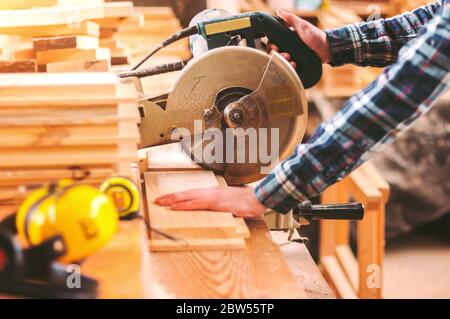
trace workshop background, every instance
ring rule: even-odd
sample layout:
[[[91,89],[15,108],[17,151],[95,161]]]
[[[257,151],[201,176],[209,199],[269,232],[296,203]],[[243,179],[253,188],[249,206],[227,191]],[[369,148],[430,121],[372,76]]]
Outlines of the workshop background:
[[[358,287],[363,278],[357,276],[358,268],[367,260],[374,258],[383,262],[382,298],[450,298],[450,181],[449,159],[450,149],[450,97],[447,93],[432,109],[395,142],[352,175],[326,191],[322,197],[322,202],[345,202],[362,198],[373,204],[366,224],[357,226],[357,222],[337,221],[319,221],[301,229],[299,235],[309,237],[307,246],[333,293],[339,298],[364,297]],[[99,43],[101,48],[81,59],[61,54],[56,60],[23,35],[23,29],[4,26],[0,18],[0,73],[38,72],[117,72],[125,70],[138,61],[164,38],[186,27],[197,13],[208,8],[221,8],[231,13],[254,11],[274,12],[275,8],[281,8],[295,12],[299,16],[323,28],[334,28],[348,24],[393,16],[430,2],[425,0],[386,0],[382,1],[336,0],[133,0],[134,11],[127,7],[122,12],[125,20],[107,19],[100,21]],[[356,92],[367,85],[381,73],[380,69],[348,65],[340,68],[324,67],[322,80],[316,88],[307,91],[310,116],[307,135],[322,121],[328,119]],[[18,109],[3,114],[0,120],[0,134],[11,139],[9,143],[0,143],[0,161],[11,162],[10,166],[0,167],[0,214],[9,211],[27,196],[5,169],[34,165],[47,159],[25,152],[12,154],[13,144],[22,142],[8,126],[12,119],[22,117]],[[191,55],[187,41],[179,41],[158,54],[144,66],[189,59]],[[178,72],[142,79],[142,90],[154,96],[162,95],[170,88]],[[99,164],[88,180],[94,184],[112,173]],[[137,137],[131,134],[121,146],[125,150],[130,149]],[[106,146],[92,156],[97,158],[111,156]],[[128,164],[142,160],[142,153],[126,160]],[[88,158],[80,145],[80,165]],[[12,85],[0,83],[0,89],[14,90]],[[0,10],[11,9],[6,2],[0,1]],[[17,10],[34,10],[21,6],[22,1],[17,1]],[[54,171],[48,171],[44,180],[52,180]],[[31,37],[42,36],[36,27]],[[13,175],[22,183],[27,177]],[[48,143],[60,141],[55,135]],[[90,115],[89,110],[83,109],[83,116]],[[42,181],[37,175],[32,184]],[[87,63],[83,60],[95,60],[95,63]],[[74,151],[66,156],[78,156]],[[63,113],[54,117],[59,121]],[[45,123],[51,123],[50,114]],[[368,253],[362,247],[371,247]],[[116,172],[123,172],[123,168],[117,168]],[[34,95],[40,92],[29,90]],[[0,92],[0,107],[3,96]]]

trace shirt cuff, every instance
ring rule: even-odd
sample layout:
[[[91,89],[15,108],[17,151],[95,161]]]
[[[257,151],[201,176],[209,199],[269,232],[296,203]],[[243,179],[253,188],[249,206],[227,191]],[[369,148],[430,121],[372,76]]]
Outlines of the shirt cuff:
[[[264,179],[255,189],[255,194],[258,200],[266,207],[271,209],[276,212],[283,214],[287,213],[302,202],[308,199],[307,196],[302,193],[289,181],[287,172],[284,171],[282,163],[275,168],[273,172]]]
[[[357,64],[362,61],[362,46],[361,35],[357,25],[353,24],[341,28],[325,30],[328,42],[330,46],[331,52],[331,60],[329,64],[332,66],[339,66],[350,63]]]

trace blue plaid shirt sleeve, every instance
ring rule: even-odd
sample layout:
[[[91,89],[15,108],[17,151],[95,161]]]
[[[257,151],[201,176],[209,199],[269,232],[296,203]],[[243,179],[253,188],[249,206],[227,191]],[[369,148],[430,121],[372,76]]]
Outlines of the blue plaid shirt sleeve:
[[[321,124],[307,143],[299,145],[293,155],[279,164],[260,184],[255,191],[258,200],[266,206],[280,213],[285,213],[306,199],[317,195],[325,189],[347,175],[365,161],[373,153],[392,140],[422,114],[429,110],[433,103],[450,88],[450,4],[445,0],[439,13],[420,31],[415,40],[409,42],[400,50],[398,61],[384,71],[374,82],[351,98],[330,122]]]
[[[331,50],[331,59],[330,64],[333,66],[339,66],[350,63],[363,66],[387,67],[397,60],[400,49],[409,41],[416,38],[422,27],[434,17],[441,5],[441,0],[419,8],[415,10],[393,18],[377,20],[364,23],[350,25],[336,29],[325,30]]]

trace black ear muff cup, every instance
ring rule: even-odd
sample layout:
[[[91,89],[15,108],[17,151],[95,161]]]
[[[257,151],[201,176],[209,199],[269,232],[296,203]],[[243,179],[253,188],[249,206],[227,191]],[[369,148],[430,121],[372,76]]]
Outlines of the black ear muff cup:
[[[17,241],[14,237],[14,234],[4,227],[0,226],[0,278],[4,277],[7,278],[17,277],[22,276],[24,259],[21,247]]]

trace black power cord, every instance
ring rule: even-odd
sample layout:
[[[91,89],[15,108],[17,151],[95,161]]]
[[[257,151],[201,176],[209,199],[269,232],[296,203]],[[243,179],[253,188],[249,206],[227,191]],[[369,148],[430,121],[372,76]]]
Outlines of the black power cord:
[[[199,33],[199,29],[197,25],[196,25],[189,27],[182,30],[176,33],[162,41],[157,47],[150,52],[141,60],[134,65],[130,70],[130,71],[134,71],[136,70],[151,57],[161,50],[162,49],[175,42],[182,39]]]

